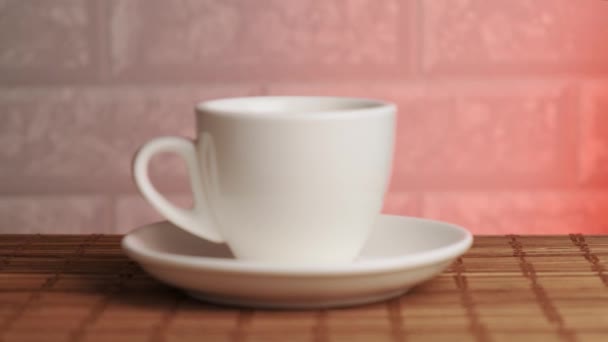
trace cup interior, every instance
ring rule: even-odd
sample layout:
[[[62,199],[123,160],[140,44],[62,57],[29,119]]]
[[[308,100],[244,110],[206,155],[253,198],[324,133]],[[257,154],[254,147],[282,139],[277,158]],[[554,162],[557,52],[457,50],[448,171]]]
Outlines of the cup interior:
[[[339,114],[376,111],[384,111],[393,105],[379,100],[357,98],[341,97],[305,96],[260,96],[258,97],[248,97],[219,99],[199,103],[196,107],[197,111],[202,112],[208,112],[231,115],[255,115],[290,116],[322,114]]]

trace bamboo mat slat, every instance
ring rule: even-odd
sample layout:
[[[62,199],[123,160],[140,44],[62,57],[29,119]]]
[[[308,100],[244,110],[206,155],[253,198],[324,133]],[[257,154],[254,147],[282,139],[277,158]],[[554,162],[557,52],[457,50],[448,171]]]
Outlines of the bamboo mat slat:
[[[471,250],[437,277],[419,286],[404,296],[385,302],[343,309],[298,311],[246,310],[215,306],[194,300],[150,278],[134,263],[125,257],[120,248],[120,236],[78,235],[0,235],[0,341],[351,341],[608,341],[608,236],[478,236]]]

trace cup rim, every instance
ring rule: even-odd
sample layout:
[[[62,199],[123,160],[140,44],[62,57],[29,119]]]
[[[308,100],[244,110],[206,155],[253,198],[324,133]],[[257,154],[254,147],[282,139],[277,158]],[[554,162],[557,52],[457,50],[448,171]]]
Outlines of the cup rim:
[[[237,97],[221,98],[198,102],[194,108],[198,115],[207,114],[247,119],[284,119],[288,120],[333,119],[352,119],[358,117],[363,117],[393,114],[396,110],[396,104],[382,100],[367,98],[332,96],[247,96],[243,97]],[[308,109],[286,113],[282,110],[273,108],[287,105],[291,103],[314,107]]]

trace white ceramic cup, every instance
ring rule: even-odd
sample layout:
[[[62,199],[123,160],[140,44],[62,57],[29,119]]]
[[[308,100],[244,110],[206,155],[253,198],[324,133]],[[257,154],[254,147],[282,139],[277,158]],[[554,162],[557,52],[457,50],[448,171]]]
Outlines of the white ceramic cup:
[[[333,97],[249,97],[213,100],[196,105],[196,128],[198,136],[195,141],[179,137],[158,137],[146,143],[135,155],[133,169],[135,181],[140,191],[153,207],[175,225],[197,236],[216,242],[226,242],[238,259],[279,263],[316,265],[346,263],[355,259],[370,233],[375,220],[379,215],[390,176],[393,151],[396,107],[392,104],[375,100]],[[174,152],[185,160],[189,172],[194,200],[193,209],[176,207],[154,188],[148,176],[148,165],[153,155],[160,152]]]

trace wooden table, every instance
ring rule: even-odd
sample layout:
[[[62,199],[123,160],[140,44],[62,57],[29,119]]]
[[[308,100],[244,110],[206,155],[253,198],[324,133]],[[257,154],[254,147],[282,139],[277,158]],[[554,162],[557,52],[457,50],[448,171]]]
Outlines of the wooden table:
[[[196,301],[151,279],[123,255],[119,246],[120,236],[78,236],[0,235],[0,340],[5,341],[369,341],[608,341],[608,236],[512,236],[478,237],[472,249],[442,274],[400,298],[372,305],[343,309],[308,311],[265,311],[219,307]]]

